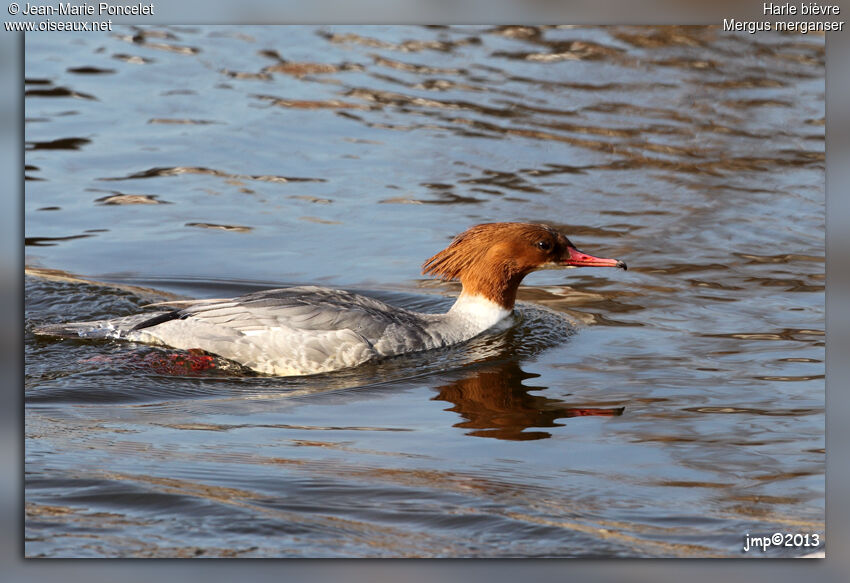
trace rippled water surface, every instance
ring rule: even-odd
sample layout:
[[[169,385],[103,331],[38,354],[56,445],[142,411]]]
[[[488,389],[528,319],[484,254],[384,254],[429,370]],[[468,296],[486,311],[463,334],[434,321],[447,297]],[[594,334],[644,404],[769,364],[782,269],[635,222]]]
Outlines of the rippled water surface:
[[[26,555],[35,557],[104,556],[446,557],[451,556],[741,556],[745,534],[824,533],[824,47],[822,35],[726,34],[716,28],[628,27],[190,27],[121,28],[109,35],[30,34],[26,37],[26,282]],[[205,369],[190,355],[140,345],[36,339],[33,325],[135,313],[149,302],[178,297],[217,297],[290,284],[318,284],[354,289],[415,310],[445,311],[459,287],[422,278],[419,265],[472,223],[506,220],[545,222],[564,230],[585,252],[627,260],[631,270],[544,271],[527,277],[513,327],[453,349],[399,358],[333,374],[291,379],[257,376],[225,362]],[[815,548],[783,548],[745,556],[802,556]]]

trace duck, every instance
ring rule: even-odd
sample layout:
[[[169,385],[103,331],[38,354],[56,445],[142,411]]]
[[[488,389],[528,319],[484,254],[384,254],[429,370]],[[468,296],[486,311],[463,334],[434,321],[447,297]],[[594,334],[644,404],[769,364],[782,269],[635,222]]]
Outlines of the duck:
[[[535,270],[587,267],[628,268],[623,260],[597,257],[579,251],[566,235],[544,224],[504,222],[475,225],[455,237],[449,245],[425,261],[421,272],[444,281],[459,281],[463,289],[447,313],[418,313],[349,291],[313,286],[298,286],[260,291],[238,297],[174,301],[151,304],[160,311],[102,320],[48,325],[34,328],[35,335],[87,339],[113,339],[208,353],[235,362],[262,375],[299,376],[332,372],[385,358],[460,344],[501,325],[509,325],[521,281]]]

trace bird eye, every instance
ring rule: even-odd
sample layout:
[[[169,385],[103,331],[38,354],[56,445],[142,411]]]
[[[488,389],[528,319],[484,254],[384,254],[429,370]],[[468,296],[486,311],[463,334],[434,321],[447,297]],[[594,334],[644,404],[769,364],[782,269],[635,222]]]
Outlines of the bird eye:
[[[541,249],[541,250],[548,251],[551,247],[551,246],[550,242],[544,240],[537,242],[537,247]]]

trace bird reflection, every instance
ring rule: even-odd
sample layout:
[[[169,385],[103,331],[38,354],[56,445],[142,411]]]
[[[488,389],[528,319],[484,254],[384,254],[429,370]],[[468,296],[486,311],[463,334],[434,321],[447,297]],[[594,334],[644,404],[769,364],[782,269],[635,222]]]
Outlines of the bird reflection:
[[[563,401],[529,393],[547,387],[522,385],[524,380],[540,376],[522,370],[516,361],[504,362],[474,371],[471,375],[438,388],[439,392],[433,399],[449,402],[455,405],[447,410],[459,413],[465,420],[454,426],[472,429],[467,435],[517,441],[543,439],[552,436],[547,431],[525,431],[529,428],[556,427],[564,425],[555,420],[580,416],[620,416],[625,407],[603,408],[569,406]]]

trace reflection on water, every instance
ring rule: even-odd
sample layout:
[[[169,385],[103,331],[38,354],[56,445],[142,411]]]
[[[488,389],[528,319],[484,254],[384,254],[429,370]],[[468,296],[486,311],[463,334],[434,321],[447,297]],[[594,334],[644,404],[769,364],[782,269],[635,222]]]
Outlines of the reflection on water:
[[[422,279],[420,263],[473,223],[515,220],[551,223],[587,252],[627,260],[629,272],[541,272],[526,278],[513,327],[482,336],[461,347],[396,358],[333,374],[291,379],[260,376],[206,356],[111,342],[47,341],[26,333],[27,556],[743,556],[743,535],[824,530],[824,42],[822,34],[729,34],[716,27],[337,27],[121,27],[111,35],[32,34],[26,44],[26,161],[27,329],[50,322],[101,318],[140,312],[147,303],[181,297],[226,297],[288,284],[341,286],[421,312],[447,310],[459,286]],[[791,556],[812,549],[775,549],[757,556]]]
[[[449,410],[459,414],[466,420],[454,426],[475,430],[467,433],[474,436],[513,440],[531,440],[548,438],[552,435],[544,431],[524,431],[529,428],[554,427],[559,425],[555,420],[579,416],[614,416],[623,414],[624,408],[575,407],[558,400],[529,393],[547,388],[523,385],[523,381],[540,375],[524,372],[514,360],[481,369],[464,378],[445,386],[437,387],[440,392],[434,399],[454,404]]]

